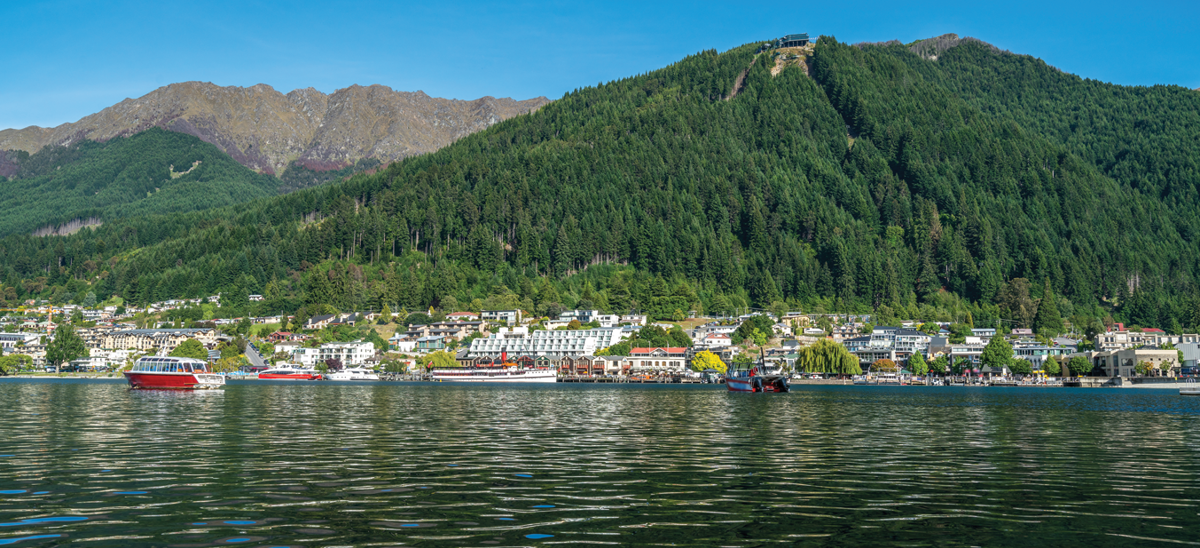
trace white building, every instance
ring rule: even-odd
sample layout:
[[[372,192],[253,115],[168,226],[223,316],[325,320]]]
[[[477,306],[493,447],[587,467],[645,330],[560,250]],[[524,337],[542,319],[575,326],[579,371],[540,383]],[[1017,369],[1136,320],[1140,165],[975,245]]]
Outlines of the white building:
[[[292,361],[306,367],[315,367],[320,360],[320,351],[316,348],[309,348],[297,346],[293,348],[291,352],[292,356]]]
[[[415,337],[410,337],[403,333],[395,333],[388,341],[389,348],[393,351],[405,353],[410,353],[414,351],[417,345],[417,341]]]
[[[570,356],[593,355],[597,351],[622,341],[623,330],[619,328],[601,328],[585,330],[548,331],[543,330],[530,333],[522,328],[511,330],[502,327],[497,333],[472,341],[469,353],[469,357],[499,357],[502,352],[507,352],[509,356],[546,356],[552,358]]]
[[[481,311],[480,316],[482,320],[500,323],[510,326],[516,325],[520,323],[522,319],[522,310],[493,310],[491,311]]]
[[[37,333],[0,333],[0,347],[5,348],[13,348],[17,346],[35,345],[39,343],[41,335]]]
[[[727,347],[731,346],[731,338],[729,335],[718,333],[709,333],[694,343],[698,347],[702,347],[708,349],[714,349]]]
[[[356,341],[343,343],[337,342],[323,344],[318,348],[319,352],[318,361],[325,361],[331,359],[338,359],[345,367],[359,366],[364,364],[375,355],[375,348],[373,343],[369,342]]]

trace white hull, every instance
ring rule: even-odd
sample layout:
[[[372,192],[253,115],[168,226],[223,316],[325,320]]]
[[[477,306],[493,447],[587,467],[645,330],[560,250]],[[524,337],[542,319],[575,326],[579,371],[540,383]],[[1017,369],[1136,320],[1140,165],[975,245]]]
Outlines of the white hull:
[[[326,379],[333,381],[376,381],[380,380],[379,376],[369,370],[361,369],[347,369],[326,375]]]
[[[525,371],[489,370],[467,370],[436,370],[431,373],[432,380],[439,382],[491,382],[514,383],[552,383],[557,382],[557,373],[552,370]]]

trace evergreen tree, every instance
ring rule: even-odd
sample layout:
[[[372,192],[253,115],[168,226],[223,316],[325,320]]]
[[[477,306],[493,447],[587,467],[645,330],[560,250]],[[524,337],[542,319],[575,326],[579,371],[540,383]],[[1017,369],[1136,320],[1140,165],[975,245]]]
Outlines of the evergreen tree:
[[[1051,288],[1049,279],[1047,277],[1043,292],[1043,296],[1038,306],[1036,315],[1033,322],[1033,330],[1038,334],[1047,337],[1053,337],[1062,332],[1063,322],[1059,312],[1057,304]]]
[[[924,376],[929,372],[929,368],[921,352],[914,352],[910,358],[908,364],[908,368],[912,373],[913,375],[920,376]]]
[[[982,352],[980,357],[980,361],[983,366],[989,367],[1000,370],[1004,368],[1010,368],[1013,357],[1013,350],[1011,344],[1009,344],[1003,335],[998,334],[993,336]]]

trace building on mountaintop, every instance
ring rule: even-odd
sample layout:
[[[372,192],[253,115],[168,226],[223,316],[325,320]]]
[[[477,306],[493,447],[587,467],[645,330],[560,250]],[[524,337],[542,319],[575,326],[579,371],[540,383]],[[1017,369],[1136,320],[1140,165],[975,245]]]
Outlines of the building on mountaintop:
[[[775,46],[776,48],[797,47],[803,47],[809,45],[809,36],[806,32],[801,34],[790,34],[778,39]]]

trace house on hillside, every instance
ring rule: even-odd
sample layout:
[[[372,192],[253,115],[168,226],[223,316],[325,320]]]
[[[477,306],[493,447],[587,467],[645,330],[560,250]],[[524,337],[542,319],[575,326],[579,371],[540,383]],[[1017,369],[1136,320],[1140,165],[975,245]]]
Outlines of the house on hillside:
[[[793,34],[787,35],[777,40],[775,48],[802,47],[809,45],[810,42],[808,33],[804,33],[800,34]]]

